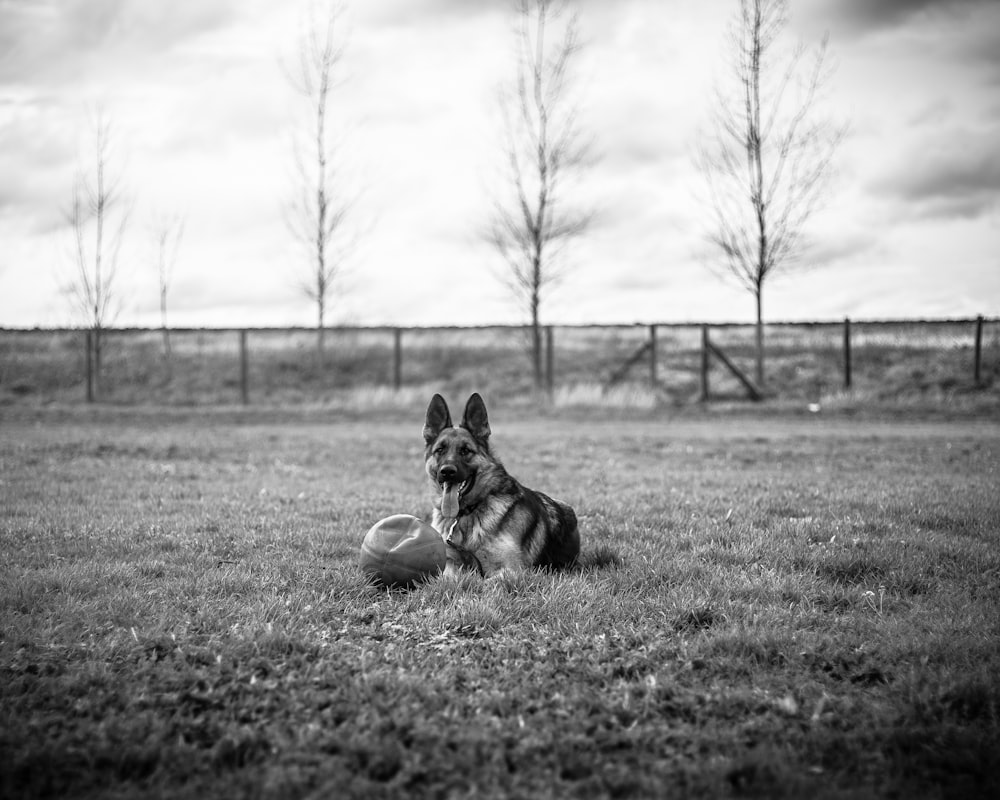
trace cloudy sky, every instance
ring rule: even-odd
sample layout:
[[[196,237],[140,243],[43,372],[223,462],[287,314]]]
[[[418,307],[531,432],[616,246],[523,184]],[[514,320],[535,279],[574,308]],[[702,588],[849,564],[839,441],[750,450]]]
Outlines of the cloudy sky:
[[[306,267],[283,217],[294,176],[292,140],[302,124],[301,107],[280,66],[293,54],[302,16],[300,6],[256,0],[0,0],[0,327],[79,324],[65,289],[72,279],[72,237],[64,219],[76,175],[92,146],[94,109],[100,107],[114,125],[113,162],[131,199],[132,211],[118,275],[119,325],[157,325],[158,301],[152,232],[156,218],[181,213],[187,220],[170,297],[172,323],[199,326],[312,324],[314,309],[299,289]],[[765,291],[765,313],[771,319],[943,317],[1000,314],[1000,4],[994,0],[793,0],[789,36],[814,43],[828,30],[836,66],[824,110],[851,125],[826,206],[811,225],[810,267],[776,279]],[[344,19],[347,45],[332,110],[342,184],[354,199],[351,216],[353,246],[331,311],[334,323],[419,325],[521,322],[525,317],[498,278],[502,268],[481,235],[497,173],[500,140],[497,89],[513,72],[511,12],[507,0],[352,0]],[[584,47],[575,63],[581,122],[598,156],[574,186],[574,197],[598,207],[597,225],[566,256],[566,277],[544,302],[544,322],[750,320],[754,309],[748,293],[719,279],[703,263],[705,218],[693,156],[710,118],[713,85],[725,78],[726,27],[737,0],[577,0]]]

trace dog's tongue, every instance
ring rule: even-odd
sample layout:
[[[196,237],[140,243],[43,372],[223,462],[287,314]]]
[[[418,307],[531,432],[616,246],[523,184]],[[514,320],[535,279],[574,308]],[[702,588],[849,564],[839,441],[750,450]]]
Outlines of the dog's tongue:
[[[444,483],[441,503],[441,513],[444,518],[457,518],[459,510],[459,484],[455,483]]]

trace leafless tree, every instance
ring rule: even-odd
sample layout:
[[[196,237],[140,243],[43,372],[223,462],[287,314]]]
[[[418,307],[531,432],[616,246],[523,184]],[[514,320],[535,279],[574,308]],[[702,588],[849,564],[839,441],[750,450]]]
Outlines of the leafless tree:
[[[155,265],[157,270],[159,294],[161,327],[166,360],[169,366],[171,359],[171,347],[167,317],[168,305],[168,295],[173,276],[174,269],[185,226],[184,217],[177,215],[162,216],[154,222],[153,230],[155,253]]]
[[[730,32],[730,84],[717,90],[712,134],[701,145],[698,162],[707,184],[711,209],[709,241],[718,263],[754,296],[756,305],[756,382],[764,386],[763,291],[771,275],[801,265],[804,226],[824,198],[833,159],[847,128],[820,113],[819,106],[830,75],[827,36],[814,49],[801,45],[782,50],[781,39],[787,25],[788,0],[741,0]]]
[[[541,306],[547,289],[561,276],[557,258],[566,242],[586,232],[592,214],[568,203],[564,185],[585,163],[588,149],[578,126],[578,109],[570,91],[570,66],[580,48],[576,16],[568,15],[563,0],[516,0],[517,28],[517,70],[512,86],[501,93],[500,105],[504,121],[504,182],[495,198],[486,236],[506,263],[505,281],[518,299],[526,305],[531,324],[533,370],[536,388],[542,385],[542,349]]]
[[[285,70],[290,83],[304,99],[308,113],[307,131],[295,140],[295,157],[297,172],[297,192],[288,210],[287,221],[292,232],[306,248],[310,264],[309,277],[301,284],[305,294],[315,304],[317,315],[317,349],[319,360],[323,360],[326,317],[333,286],[341,268],[343,226],[350,205],[344,192],[339,190],[333,165],[333,138],[329,128],[330,94],[335,85],[335,71],[343,56],[341,28],[344,6],[335,0],[311,4],[308,18],[299,37],[295,63]]]
[[[129,203],[123,192],[121,178],[112,168],[113,147],[112,126],[102,109],[98,110],[94,122],[93,166],[91,170],[80,168],[75,182],[70,206],[66,216],[74,237],[74,261],[75,271],[70,290],[93,335],[92,341],[95,375],[100,383],[103,332],[119,311],[116,282],[119,257],[130,213]]]

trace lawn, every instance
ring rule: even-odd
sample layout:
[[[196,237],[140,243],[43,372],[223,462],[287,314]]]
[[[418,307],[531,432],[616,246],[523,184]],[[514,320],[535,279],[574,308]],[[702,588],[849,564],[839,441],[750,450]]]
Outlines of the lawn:
[[[729,797],[997,797],[1000,789],[1000,426],[991,421],[905,422],[660,413],[620,421],[596,414],[519,420],[501,404],[490,407],[495,443],[513,475],[574,505],[582,521],[583,553],[577,569],[488,581],[440,579],[406,593],[364,586],[356,562],[361,538],[373,521],[398,511],[426,515],[420,414],[352,420],[315,415],[242,417],[235,411],[70,410],[61,414],[8,409],[0,425],[0,793],[1,797]]]

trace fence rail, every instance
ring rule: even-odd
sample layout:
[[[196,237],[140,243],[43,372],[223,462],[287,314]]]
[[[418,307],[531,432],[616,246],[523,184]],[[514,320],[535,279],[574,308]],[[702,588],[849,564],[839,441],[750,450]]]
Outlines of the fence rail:
[[[742,323],[659,323],[638,325],[548,326],[544,338],[544,387],[534,387],[529,355],[530,329],[520,326],[447,327],[338,327],[325,329],[325,349],[318,351],[316,328],[121,328],[96,331],[76,329],[0,329],[0,402],[34,401],[193,404],[322,401],[353,390],[485,390],[495,395],[521,396],[543,390],[549,394],[645,392],[677,402],[752,395],[757,388],[744,377],[751,372],[754,348],[753,326]],[[808,322],[782,322],[766,324],[767,394],[812,400],[826,394],[848,391],[886,398],[909,392],[946,394],[1000,386],[1000,319],[980,317],[971,319]]]

